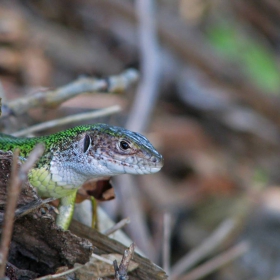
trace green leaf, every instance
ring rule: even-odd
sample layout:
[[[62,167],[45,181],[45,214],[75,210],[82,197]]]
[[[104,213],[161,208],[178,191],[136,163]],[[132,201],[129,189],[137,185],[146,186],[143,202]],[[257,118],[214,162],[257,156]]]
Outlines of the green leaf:
[[[280,71],[275,58],[268,47],[261,42],[257,41],[254,37],[239,28],[237,28],[235,24],[227,22],[220,25],[210,26],[207,35],[211,44],[222,56],[235,63],[239,64],[245,76],[254,84],[261,89],[269,93],[278,93],[280,90]]]

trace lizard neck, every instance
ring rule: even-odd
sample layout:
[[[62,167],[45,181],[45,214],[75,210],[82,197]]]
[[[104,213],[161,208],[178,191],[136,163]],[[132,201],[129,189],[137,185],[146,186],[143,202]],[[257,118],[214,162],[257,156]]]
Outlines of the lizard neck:
[[[44,144],[45,148],[43,155],[40,159],[36,165],[40,167],[44,165],[49,165],[52,159],[52,155],[57,152],[64,150],[68,147],[70,147],[73,142],[81,132],[86,131],[92,126],[88,125],[84,125],[53,134],[46,136],[28,138],[22,137],[15,137],[8,135],[0,133],[0,150],[7,151],[12,151],[17,148],[21,149],[20,150],[20,157],[27,158],[31,151],[32,151],[36,144],[40,143]]]
[[[68,189],[76,188],[83,184],[88,179],[86,170],[84,169],[78,170],[82,163],[87,162],[87,158],[79,156],[75,153],[75,149],[77,149],[77,141],[79,133],[78,133],[76,128],[70,130],[61,132],[47,136],[29,138],[19,137],[15,137],[3,134],[0,134],[0,150],[9,151],[18,148],[20,149],[20,156],[26,159],[36,144],[40,143],[44,144],[45,148],[44,152],[37,163],[34,170],[30,173],[30,180],[34,186],[36,186],[39,191],[44,190],[46,184],[54,184],[57,186],[61,186]],[[38,178],[42,177],[43,179],[42,183]],[[79,131],[81,131],[82,127],[79,127]],[[87,129],[87,127],[83,127],[83,129]]]
[[[52,175],[52,179],[60,185],[65,186],[80,186],[87,180],[91,178],[98,178],[103,177],[107,175],[111,176],[115,175],[111,172],[110,168],[105,165],[98,159],[88,155],[87,153],[81,152],[82,148],[84,144],[84,138],[80,134],[81,139],[77,138],[73,139],[69,142],[67,144],[63,143],[63,149],[56,146],[56,149],[51,149],[50,171]]]

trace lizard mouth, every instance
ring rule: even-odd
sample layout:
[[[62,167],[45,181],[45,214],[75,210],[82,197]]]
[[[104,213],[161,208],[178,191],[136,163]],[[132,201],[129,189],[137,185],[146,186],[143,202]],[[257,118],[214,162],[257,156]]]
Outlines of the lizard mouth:
[[[162,167],[163,165],[163,160],[162,158],[158,160],[156,161],[158,162],[145,162],[144,158],[136,163],[131,163],[124,161],[116,159],[112,160],[108,158],[104,160],[104,165],[109,169],[111,173],[110,175],[124,174],[150,174],[158,172]]]
[[[149,170],[151,170],[151,173],[155,173],[161,170],[161,169],[163,165],[159,167],[153,167]]]
[[[150,167],[149,165],[143,166],[138,167],[140,166],[127,165],[129,166],[125,166],[123,170],[126,172],[124,173],[133,174],[150,174],[158,172],[161,168],[162,167]]]

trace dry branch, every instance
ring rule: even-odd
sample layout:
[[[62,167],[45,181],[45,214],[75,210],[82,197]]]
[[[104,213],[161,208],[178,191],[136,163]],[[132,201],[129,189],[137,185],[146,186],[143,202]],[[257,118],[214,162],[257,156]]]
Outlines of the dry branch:
[[[73,268],[68,270],[67,270],[63,272],[50,275],[42,276],[44,277],[37,278],[34,280],[43,280],[54,279],[62,277],[74,272],[82,267],[82,265],[78,265]]]
[[[12,135],[17,137],[26,135],[43,130],[44,130],[58,126],[63,125],[88,119],[97,118],[103,116],[107,116],[121,111],[121,108],[117,105],[103,109],[97,110],[96,110],[92,112],[83,113],[69,116],[59,119],[57,119],[38,124],[19,131],[12,133]]]
[[[0,252],[1,259],[0,260],[0,277],[4,277],[5,273],[7,259],[11,238],[13,227],[13,223],[15,215],[15,211],[19,194],[21,190],[21,186],[24,182],[26,180],[28,171],[29,171],[42,154],[45,148],[39,143],[30,154],[26,162],[22,165],[20,169],[18,169],[19,151],[18,149],[14,151],[12,170],[10,182],[8,191],[7,200],[3,224],[1,239]]]
[[[103,234],[108,236],[112,234],[118,230],[122,228],[129,223],[130,223],[130,218],[124,218],[112,227],[103,232]]]
[[[116,280],[128,280],[129,278],[127,275],[128,271],[128,267],[131,260],[134,254],[134,252],[135,246],[133,242],[128,249],[126,249],[123,255],[123,257],[119,266],[118,265],[116,260],[114,261],[115,277]]]
[[[55,107],[59,105],[63,102],[80,94],[85,93],[105,92],[110,93],[117,93],[122,92],[138,80],[138,72],[134,69],[129,69],[116,76],[111,76],[107,78],[100,79],[83,77],[69,84],[54,90],[47,91],[38,93],[21,98],[9,102],[4,106],[8,109],[4,111],[10,112],[6,116],[10,114],[19,115],[27,111],[32,108],[45,106],[48,107]]]
[[[109,238],[106,236],[93,229],[83,225],[78,222],[73,220],[70,226],[70,230],[77,235],[81,237],[89,239],[94,247],[95,247],[94,252],[99,255],[104,254],[113,253],[117,253],[123,255],[123,253],[126,249],[126,247],[117,241]],[[131,272],[130,276],[130,280],[141,280],[148,279],[159,280],[168,279],[166,274],[161,268],[154,264],[149,260],[143,257],[136,253],[135,253],[133,259],[139,266],[135,271]]]

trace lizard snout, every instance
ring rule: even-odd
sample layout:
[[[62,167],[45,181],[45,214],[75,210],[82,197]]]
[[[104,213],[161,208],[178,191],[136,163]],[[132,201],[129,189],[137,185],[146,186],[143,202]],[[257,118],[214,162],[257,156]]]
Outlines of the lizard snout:
[[[164,159],[162,155],[158,153],[157,156],[152,156],[151,159],[152,163],[154,163],[156,168],[160,168],[158,170],[162,168],[164,164]]]

